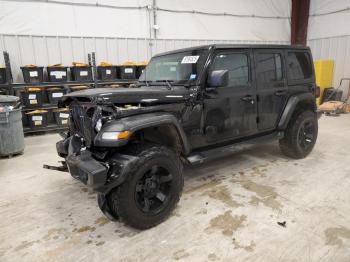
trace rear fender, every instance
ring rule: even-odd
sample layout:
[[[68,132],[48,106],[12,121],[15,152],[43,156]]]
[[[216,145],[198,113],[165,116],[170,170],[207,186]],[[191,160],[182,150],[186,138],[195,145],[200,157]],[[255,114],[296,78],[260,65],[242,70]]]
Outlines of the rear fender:
[[[283,130],[287,128],[288,124],[294,113],[295,112],[300,109],[309,109],[315,112],[317,108],[316,103],[315,97],[313,94],[309,93],[303,93],[301,94],[295,95],[290,97],[285,107],[279,122],[278,124],[278,128],[279,130]]]

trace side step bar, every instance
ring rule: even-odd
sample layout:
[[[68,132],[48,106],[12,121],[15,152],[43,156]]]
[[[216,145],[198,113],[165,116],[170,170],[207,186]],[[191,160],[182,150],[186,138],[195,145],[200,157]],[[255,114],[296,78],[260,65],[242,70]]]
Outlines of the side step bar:
[[[254,138],[244,141],[235,143],[228,145],[218,147],[206,150],[194,152],[187,157],[188,162],[193,165],[199,164],[233,154],[234,153],[240,152],[250,148],[257,144],[274,141],[274,140],[283,138],[285,132],[279,131],[280,132],[275,132],[271,134],[266,135]]]

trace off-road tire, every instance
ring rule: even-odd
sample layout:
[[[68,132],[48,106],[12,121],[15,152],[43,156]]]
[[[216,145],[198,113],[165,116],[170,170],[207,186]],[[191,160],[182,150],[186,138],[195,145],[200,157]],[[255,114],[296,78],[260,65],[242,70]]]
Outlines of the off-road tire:
[[[135,228],[144,230],[157,225],[164,221],[175,207],[180,198],[184,183],[183,174],[183,168],[179,156],[176,155],[174,151],[164,146],[152,144],[146,144],[142,145],[135,145],[128,151],[139,157],[139,158],[130,171],[124,183],[112,190],[108,197],[107,195],[109,206],[113,214],[117,214],[121,221]],[[151,214],[143,212],[137,205],[135,195],[136,186],[139,180],[152,165],[158,165],[168,169],[172,176],[172,180],[169,195],[169,199],[165,207],[158,214]]]
[[[314,146],[317,139],[318,130],[317,113],[310,111],[303,111],[298,113],[294,114],[288,125],[287,129],[285,130],[285,134],[284,138],[280,139],[279,142],[280,148],[283,154],[291,158],[297,159],[301,159],[306,157],[312,150]],[[302,126],[307,122],[305,121],[312,122],[313,126],[313,139],[309,146],[305,149],[300,146],[298,138]]]

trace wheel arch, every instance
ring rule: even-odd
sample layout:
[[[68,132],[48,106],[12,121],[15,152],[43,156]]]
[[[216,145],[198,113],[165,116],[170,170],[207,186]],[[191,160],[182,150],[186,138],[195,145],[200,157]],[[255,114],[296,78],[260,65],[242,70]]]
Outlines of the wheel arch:
[[[142,132],[144,139],[149,142],[158,143],[174,149],[175,152],[186,155],[189,153],[190,149],[188,148],[186,136],[182,137],[180,129],[181,127],[176,126],[174,123],[161,123],[163,124],[152,125],[138,130],[137,132]]]
[[[160,144],[164,144],[173,148],[178,152],[185,155],[189,154],[190,150],[190,145],[187,139],[187,137],[178,119],[174,115],[167,113],[160,112],[158,113],[151,113],[126,117],[112,122],[108,124],[108,126],[104,127],[101,133],[105,131],[123,131],[127,130],[131,132],[131,137],[137,137],[140,133],[147,139],[152,142],[155,142]],[[126,145],[130,139],[122,141],[117,145],[121,146]]]
[[[309,110],[315,112],[316,112],[317,109],[316,102],[314,95],[310,93],[302,93],[304,94],[300,94],[290,97],[285,107],[278,124],[278,130],[282,130],[286,129],[293,115],[302,111]]]

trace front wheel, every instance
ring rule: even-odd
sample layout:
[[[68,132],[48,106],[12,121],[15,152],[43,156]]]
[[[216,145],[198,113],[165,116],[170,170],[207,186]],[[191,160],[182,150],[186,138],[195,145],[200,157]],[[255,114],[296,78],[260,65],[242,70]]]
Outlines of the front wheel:
[[[136,149],[136,154],[139,158],[128,175],[127,179],[123,184],[116,188],[108,195],[111,211],[116,214],[127,224],[138,229],[147,229],[160,223],[167,218],[178,202],[183,188],[183,180],[182,165],[178,156],[170,149],[164,146],[149,145]]]
[[[318,133],[318,127],[317,116],[315,112],[309,111],[305,111],[295,115],[291,120],[285,132],[284,138],[279,141],[280,147],[282,153],[291,158],[298,159],[305,158],[312,150],[316,142],[317,137]]]

